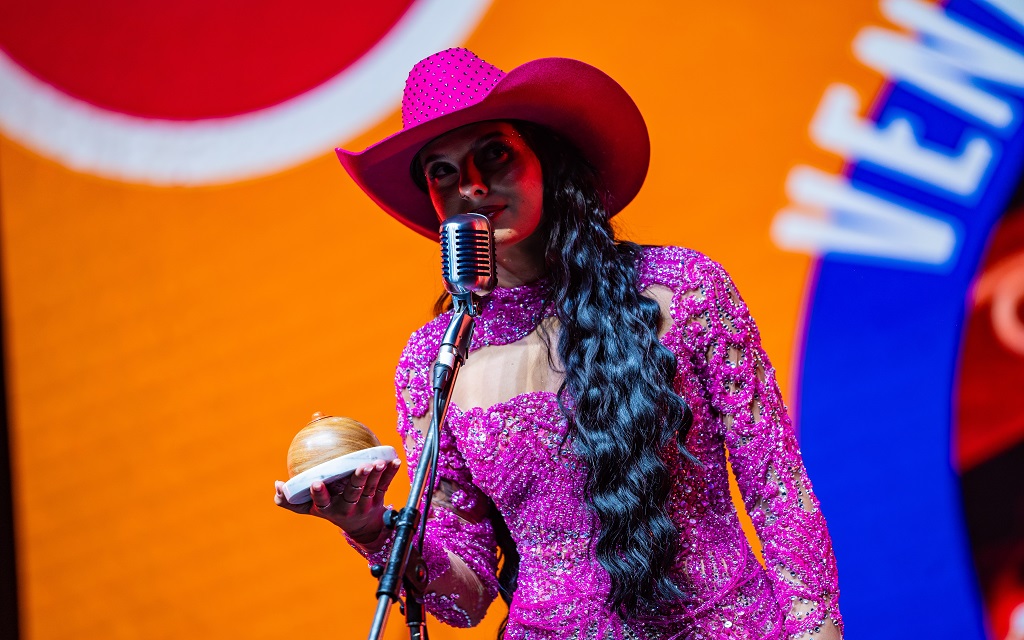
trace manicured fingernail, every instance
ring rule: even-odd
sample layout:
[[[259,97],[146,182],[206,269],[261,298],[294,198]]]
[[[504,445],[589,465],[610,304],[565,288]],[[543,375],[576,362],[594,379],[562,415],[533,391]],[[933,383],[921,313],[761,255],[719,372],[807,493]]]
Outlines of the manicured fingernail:
[[[383,470],[387,464],[383,461],[378,461],[376,464],[376,469],[379,470]]]
[[[322,490],[324,486],[322,482],[320,481],[314,481],[311,485],[311,489],[318,492]]]

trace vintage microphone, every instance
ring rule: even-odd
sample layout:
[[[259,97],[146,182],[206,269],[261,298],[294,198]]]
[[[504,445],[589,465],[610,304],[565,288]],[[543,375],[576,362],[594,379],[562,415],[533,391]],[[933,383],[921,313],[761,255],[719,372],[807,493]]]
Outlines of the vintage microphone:
[[[492,227],[489,219],[484,215],[473,213],[454,215],[445,220],[440,229],[440,240],[442,264],[442,277],[447,291],[458,301],[473,303],[471,296],[485,296],[493,290],[497,283],[496,272],[496,262]]]
[[[473,319],[478,313],[476,298],[489,294],[496,285],[496,262],[492,229],[488,217],[478,214],[471,213],[455,215],[445,220],[440,229],[440,239],[442,263],[442,276],[446,289],[453,298],[453,318],[444,335],[434,370],[433,389],[450,392],[454,374],[468,356],[468,351],[473,329]]]
[[[479,314],[478,298],[487,295],[497,285],[496,264],[492,226],[487,216],[472,213],[455,215],[445,220],[440,229],[440,242],[442,257],[442,276],[446,289],[453,297],[452,317],[442,339],[432,377],[434,394],[431,424],[425,439],[419,465],[414,476],[406,506],[399,512],[387,511],[383,523],[396,531],[387,567],[371,566],[371,573],[380,579],[377,592],[378,603],[368,640],[381,640],[392,603],[399,600],[399,580],[407,592],[404,608],[411,640],[425,640],[427,636],[422,598],[429,577],[420,554],[430,502],[435,483],[440,425],[444,423],[458,371],[467,358],[472,338],[475,318]],[[418,508],[426,492],[428,496],[422,517]],[[418,531],[419,543],[414,551],[413,534]]]

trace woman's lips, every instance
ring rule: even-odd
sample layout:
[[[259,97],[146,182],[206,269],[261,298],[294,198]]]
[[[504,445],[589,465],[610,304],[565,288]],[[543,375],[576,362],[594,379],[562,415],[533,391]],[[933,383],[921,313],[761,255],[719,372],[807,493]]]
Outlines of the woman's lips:
[[[505,209],[507,207],[503,205],[491,205],[487,206],[479,207],[471,212],[487,216],[488,218],[492,218],[499,212]]]

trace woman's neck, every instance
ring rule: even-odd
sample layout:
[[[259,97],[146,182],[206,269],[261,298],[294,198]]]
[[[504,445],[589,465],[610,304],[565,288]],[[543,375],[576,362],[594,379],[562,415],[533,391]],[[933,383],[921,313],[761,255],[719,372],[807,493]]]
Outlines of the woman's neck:
[[[510,246],[500,246],[496,247],[498,286],[504,288],[512,288],[533,282],[544,277],[547,271],[544,255],[545,251],[545,243],[542,238],[537,238],[540,234],[534,234],[534,236]]]

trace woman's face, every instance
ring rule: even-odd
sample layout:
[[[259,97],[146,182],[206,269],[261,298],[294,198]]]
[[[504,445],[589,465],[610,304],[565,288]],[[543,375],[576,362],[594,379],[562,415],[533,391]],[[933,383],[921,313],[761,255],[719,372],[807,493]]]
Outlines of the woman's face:
[[[497,249],[507,248],[529,238],[540,225],[543,208],[543,184],[540,162],[513,125],[502,121],[489,121],[464,126],[437,138],[424,147],[419,156],[423,167],[429,194],[440,221],[456,214],[473,212],[485,215],[491,220]]]

